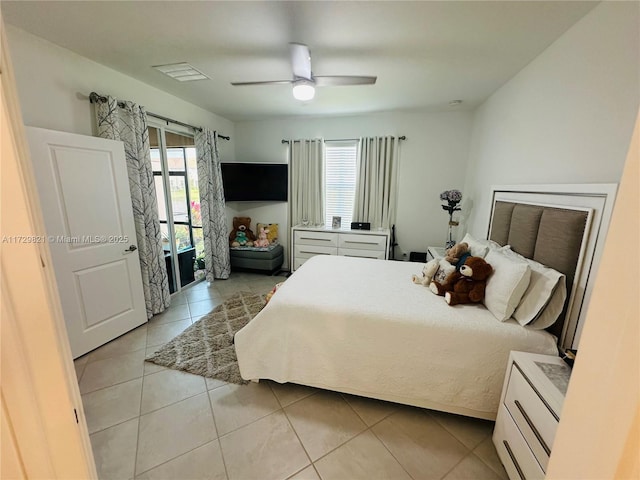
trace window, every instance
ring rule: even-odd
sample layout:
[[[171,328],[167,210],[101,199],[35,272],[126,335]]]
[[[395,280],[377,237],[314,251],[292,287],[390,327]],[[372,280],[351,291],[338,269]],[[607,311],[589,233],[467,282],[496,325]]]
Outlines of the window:
[[[331,226],[333,216],[341,216],[341,227],[349,227],[352,220],[356,182],[356,165],[358,145],[358,140],[325,142],[325,226]]]

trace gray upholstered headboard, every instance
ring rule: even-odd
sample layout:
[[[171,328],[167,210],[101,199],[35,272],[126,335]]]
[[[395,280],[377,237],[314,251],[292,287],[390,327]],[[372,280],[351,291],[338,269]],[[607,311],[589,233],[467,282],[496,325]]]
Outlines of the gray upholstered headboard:
[[[490,232],[490,239],[502,245],[510,245],[512,250],[527,258],[533,259],[566,275],[567,292],[571,292],[583,243],[586,236],[591,214],[591,210],[574,210],[545,206],[495,201]],[[565,315],[570,298],[568,294],[563,312],[559,318],[548,330],[559,338],[562,334]]]
[[[567,285],[567,300],[562,315],[548,330],[558,337],[560,348],[578,348],[579,341],[595,276],[604,244],[617,190],[617,184],[561,184],[555,185],[509,185],[492,187],[492,198],[487,237],[502,245],[509,245],[515,251],[565,274]]]

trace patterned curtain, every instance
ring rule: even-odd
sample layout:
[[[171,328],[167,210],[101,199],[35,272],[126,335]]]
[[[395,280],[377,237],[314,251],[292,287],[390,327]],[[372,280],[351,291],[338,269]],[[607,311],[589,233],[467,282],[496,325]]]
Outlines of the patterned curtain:
[[[107,97],[106,101],[97,103],[95,110],[99,137],[122,141],[124,145],[135,225],[147,314],[147,319],[165,310],[170,304],[170,293],[162,243],[156,195],[150,155],[150,149],[147,125],[147,116],[144,108],[132,102],[118,102],[114,97]]]
[[[325,218],[325,209],[324,205],[325,191],[324,158],[324,140],[319,139],[315,140],[289,140],[289,186],[290,192],[288,204],[289,208],[289,226],[292,227],[305,222],[309,225],[318,226],[324,224]]]
[[[364,222],[370,222],[372,228],[390,228],[395,223],[397,188],[397,180],[399,165],[398,139],[391,136],[382,137],[360,138],[356,170],[357,172],[356,188],[353,215],[353,221]]]
[[[225,210],[225,203],[216,133],[204,127],[201,132],[197,132],[195,136],[197,155],[197,166],[204,242],[205,272],[207,281],[213,282],[214,278],[223,279],[229,278],[230,272],[230,258]]]

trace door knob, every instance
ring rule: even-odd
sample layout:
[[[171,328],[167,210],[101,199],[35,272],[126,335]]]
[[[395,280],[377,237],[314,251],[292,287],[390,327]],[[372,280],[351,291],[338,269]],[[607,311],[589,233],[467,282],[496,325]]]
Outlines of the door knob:
[[[124,251],[126,252],[124,253],[128,252],[132,252],[138,249],[137,248],[135,245],[130,245],[130,247]]]

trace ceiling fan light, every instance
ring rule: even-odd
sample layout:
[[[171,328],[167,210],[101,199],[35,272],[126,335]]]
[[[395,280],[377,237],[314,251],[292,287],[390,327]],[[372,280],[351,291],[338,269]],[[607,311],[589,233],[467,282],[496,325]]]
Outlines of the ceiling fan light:
[[[315,94],[315,88],[312,83],[304,82],[300,82],[293,85],[293,95],[295,99],[302,101],[308,101],[314,98]]]

